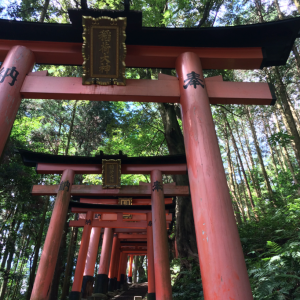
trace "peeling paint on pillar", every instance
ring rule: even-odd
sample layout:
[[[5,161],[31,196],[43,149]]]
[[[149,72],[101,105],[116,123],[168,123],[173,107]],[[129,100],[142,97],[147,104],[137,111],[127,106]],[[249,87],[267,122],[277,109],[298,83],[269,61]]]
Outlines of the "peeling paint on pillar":
[[[10,50],[1,66],[0,73],[0,157],[3,150],[13,124],[18,110],[21,102],[21,98],[20,91],[24,80],[27,74],[32,70],[34,63],[34,56],[30,49],[23,46],[13,46]]]

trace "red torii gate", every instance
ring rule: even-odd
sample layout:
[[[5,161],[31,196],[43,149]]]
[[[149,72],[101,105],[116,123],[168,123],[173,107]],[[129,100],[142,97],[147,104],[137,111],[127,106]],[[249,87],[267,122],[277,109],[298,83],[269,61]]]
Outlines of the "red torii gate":
[[[138,185],[130,186],[122,186],[118,189],[104,189],[100,186],[86,185],[73,185],[72,183],[75,173],[84,174],[98,174],[102,167],[99,163],[104,158],[112,158],[117,159],[121,157],[117,155],[113,156],[102,155],[94,157],[72,157],[44,154],[27,151],[19,150],[25,165],[35,167],[38,172],[45,174],[62,173],[61,185],[37,185],[32,188],[32,195],[57,195],[54,209],[44,247],[48,251],[43,251],[34,285],[44,290],[46,286],[50,286],[54,270],[57,255],[54,251],[58,252],[60,240],[57,239],[58,232],[63,230],[64,215],[69,204],[70,196],[75,194],[83,202],[70,202],[72,212],[86,215],[85,220],[70,221],[70,226],[84,227],[77,263],[70,299],[80,299],[83,277],[86,269],[87,275],[93,264],[92,260],[86,263],[86,259],[92,227],[105,228],[105,232],[110,229],[143,229],[148,243],[147,252],[149,259],[149,281],[148,300],[155,299],[157,293],[167,293],[171,295],[171,287],[167,240],[167,226],[171,219],[166,217],[170,209],[174,209],[174,204],[165,204],[171,201],[168,197],[165,202],[164,196],[173,197],[180,195],[185,196],[189,195],[189,188],[185,186],[178,186],[174,183],[168,184],[162,184],[162,174],[186,174],[185,156],[139,157],[122,157],[124,172],[138,174],[150,174],[151,184],[142,182]],[[96,281],[95,292],[107,293],[107,278],[108,280],[108,291],[114,291],[117,287],[118,271],[122,264],[117,242],[122,239],[133,239],[140,240],[143,235],[139,234],[128,235],[121,233],[114,235],[114,242],[109,238],[113,233],[109,231],[103,257],[106,261],[110,251],[112,251],[110,264],[101,258],[99,272]],[[133,196],[139,201],[143,200],[141,205],[134,204],[129,206],[123,205],[111,205],[111,199],[105,199],[108,195],[112,197],[121,196]],[[133,215],[134,222],[122,218],[124,213]],[[100,221],[93,218],[93,214],[101,214],[104,218]],[[110,205],[104,204],[94,204],[98,202],[110,202]],[[90,254],[94,257],[96,251],[91,249]],[[151,196],[151,207],[144,204],[148,204]],[[147,213],[147,222],[142,216]],[[103,199],[94,199],[94,195]],[[135,253],[131,250],[127,254]],[[42,294],[39,290],[36,295]],[[87,196],[93,199],[83,198]],[[52,253],[50,257],[48,250]],[[107,217],[108,213],[112,217]]]
[[[226,299],[253,299],[252,294],[232,208],[209,103],[256,104],[274,104],[274,97],[267,84],[259,83],[249,84],[221,82],[218,78],[210,80],[203,78],[202,68],[215,69],[253,69],[267,66],[284,65],[300,28],[300,19],[296,18],[275,22],[235,27],[200,29],[157,28],[147,29],[141,28],[141,16],[137,12],[129,11],[124,14],[128,17],[127,67],[176,68],[178,79],[167,80],[164,75],[157,81],[129,81],[126,87],[115,86],[107,87],[100,86],[94,87],[81,86],[74,78],[48,78],[42,74],[29,74],[34,63],[69,64],[78,65],[82,64],[81,48],[82,42],[80,20],[82,15],[98,16],[106,14],[117,18],[118,12],[99,12],[84,10],[70,13],[73,25],[41,24],[0,20],[0,60],[5,58],[2,68],[0,84],[0,154],[1,154],[13,123],[22,97],[61,99],[80,99],[122,101],[180,102],[182,109],[183,125],[187,162],[197,241],[205,300]],[[49,256],[56,257],[67,210],[66,203],[71,195],[86,195],[90,192],[83,187],[72,186],[74,174],[79,171],[65,165],[59,173],[63,173],[60,188],[54,187],[33,190],[35,194],[52,194],[58,190],[54,210],[50,226],[52,233],[46,240],[31,298],[31,300],[47,300],[54,267],[47,260]],[[170,284],[155,277],[157,300],[171,300]],[[152,203],[161,203],[152,209],[152,216],[159,217],[162,224],[163,192],[157,189],[157,193],[152,193]],[[170,275],[162,262],[168,259],[162,250],[155,258],[155,268],[161,269],[160,275],[166,279]],[[162,170],[154,167],[146,172],[151,174],[151,182],[162,181]],[[150,194],[151,188],[146,187],[133,195]],[[98,187],[92,187],[92,196],[104,192]],[[47,278],[42,278],[39,271],[47,266]],[[70,184],[70,190],[63,185],[67,180]],[[154,227],[154,234],[163,239]],[[129,190],[123,191],[124,195],[128,195]],[[89,168],[98,172],[97,168]],[[106,195],[113,194],[110,190]],[[55,223],[59,225],[51,227]]]

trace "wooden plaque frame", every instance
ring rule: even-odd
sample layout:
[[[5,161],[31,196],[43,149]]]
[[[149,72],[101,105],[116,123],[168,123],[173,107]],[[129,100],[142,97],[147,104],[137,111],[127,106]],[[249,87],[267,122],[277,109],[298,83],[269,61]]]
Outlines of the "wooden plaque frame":
[[[104,85],[126,85],[125,72],[125,68],[126,46],[125,42],[126,36],[125,29],[126,31],[127,17],[112,18],[108,17],[93,18],[88,16],[83,16],[82,25],[83,23],[83,40],[82,53],[84,61],[83,64],[83,70],[82,85],[89,85],[93,84]]]
[[[108,188],[121,188],[121,160],[119,159],[102,159],[102,185],[103,189]]]

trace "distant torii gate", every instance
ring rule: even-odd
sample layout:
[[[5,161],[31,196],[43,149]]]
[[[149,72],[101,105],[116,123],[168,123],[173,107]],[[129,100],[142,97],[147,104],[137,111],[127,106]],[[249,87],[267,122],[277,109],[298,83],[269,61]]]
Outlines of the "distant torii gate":
[[[209,103],[253,104],[272,105],[276,99],[266,83],[236,83],[223,82],[220,78],[204,79],[202,69],[252,69],[285,64],[300,27],[300,18],[294,18],[276,22],[233,27],[196,29],[192,28],[142,28],[142,14],[134,11],[118,12],[82,10],[70,10],[71,24],[46,24],[0,20],[0,59],[4,59],[0,74],[0,154],[1,154],[15,118],[22,97],[53,99],[79,99],[101,101],[177,102],[181,104],[185,147],[196,234],[205,300],[225,299],[246,300],[253,299],[243,254],[236,225]],[[162,76],[157,80],[127,80],[127,86],[81,86],[81,79],[46,77],[46,72],[38,73],[30,73],[34,63],[62,64],[81,65],[83,60],[81,53],[82,41],[81,15],[97,17],[104,15],[115,18],[119,16],[127,17],[127,55],[125,63],[129,67],[176,68],[178,79]],[[87,169],[78,169],[74,166],[61,164],[59,170],[55,167],[49,172],[62,174],[60,187],[34,187],[33,192],[37,195],[49,195],[57,192],[56,202],[33,290],[31,300],[44,300],[48,298],[58,250],[70,195],[100,195],[152,195],[152,215],[163,224],[163,190],[158,190],[153,194],[150,186],[140,187],[138,191],[126,186],[117,192],[111,190],[103,191],[100,187],[72,186],[74,173],[100,173],[100,166],[91,166]],[[169,274],[162,262],[168,259],[164,251],[154,251],[155,267],[161,268],[161,278],[155,278],[156,288],[156,296],[158,300],[172,300],[170,282],[165,283]],[[124,171],[132,174],[151,173],[151,182],[162,182],[162,175],[167,169],[149,165],[147,170],[124,167]],[[170,196],[173,188],[165,187],[165,196]],[[153,236],[162,234],[153,227]],[[64,186],[67,180],[71,186]],[[166,237],[159,236],[163,242]],[[52,257],[53,261],[48,261],[48,257]],[[43,168],[36,170],[41,173]]]

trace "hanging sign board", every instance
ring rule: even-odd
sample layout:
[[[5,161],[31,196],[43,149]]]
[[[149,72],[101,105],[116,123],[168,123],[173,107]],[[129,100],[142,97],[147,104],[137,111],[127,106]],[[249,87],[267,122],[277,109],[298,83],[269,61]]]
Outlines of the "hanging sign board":
[[[125,43],[126,33],[125,34],[127,20],[125,17],[113,18],[106,17],[94,18],[86,16],[83,16],[82,25],[83,23],[83,45],[82,52],[84,61],[83,64],[83,85],[89,85],[93,84],[104,85],[126,85],[125,76],[125,67],[126,47]]]
[[[102,159],[102,187],[105,188],[121,188],[121,160],[119,159]]]

